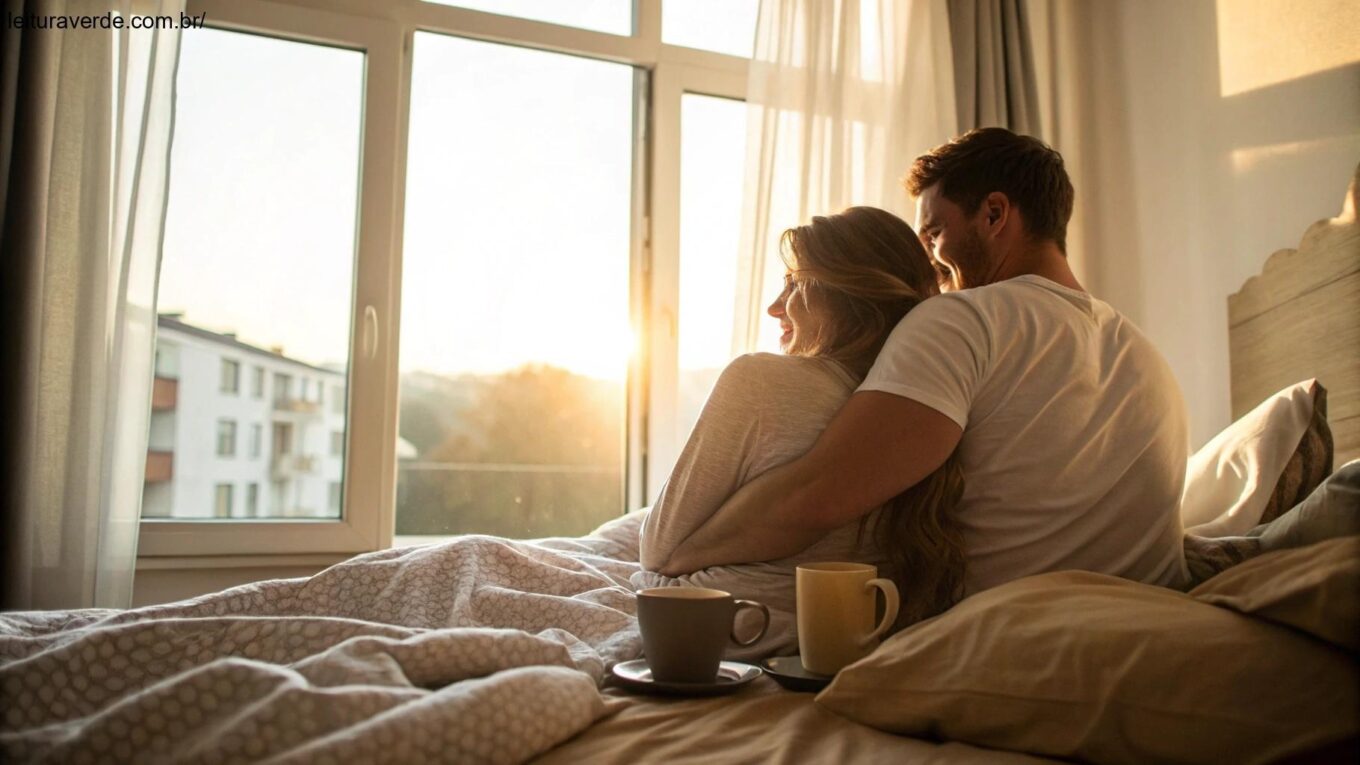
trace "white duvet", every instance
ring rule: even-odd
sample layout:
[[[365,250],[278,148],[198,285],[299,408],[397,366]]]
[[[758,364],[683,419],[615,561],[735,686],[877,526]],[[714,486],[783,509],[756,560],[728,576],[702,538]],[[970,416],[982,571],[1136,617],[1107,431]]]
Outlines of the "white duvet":
[[[605,525],[588,537],[524,542],[472,535],[440,544],[365,554],[308,578],[260,582],[174,604],[122,611],[0,613],[0,762],[95,762],[519,762],[545,751],[606,715],[610,706],[599,691],[608,666],[641,654],[630,577],[637,572],[639,512]]]

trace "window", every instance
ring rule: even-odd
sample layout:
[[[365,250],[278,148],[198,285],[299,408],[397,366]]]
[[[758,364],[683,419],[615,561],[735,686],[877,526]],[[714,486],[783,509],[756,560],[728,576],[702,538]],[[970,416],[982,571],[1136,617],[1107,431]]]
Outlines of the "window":
[[[682,315],[680,245],[705,218],[680,204],[681,144],[692,120],[680,118],[684,93],[740,98],[746,90],[746,53],[712,54],[722,45],[684,37],[685,2],[618,0],[480,0],[348,5],[342,14],[304,0],[252,3],[188,0],[190,13],[207,9],[210,26],[182,39],[159,293],[158,402],[151,429],[174,472],[145,492],[140,556],[361,552],[389,545],[394,529],[429,534],[486,531],[514,536],[577,532],[654,498],[675,441],[682,338],[698,337]],[[203,444],[219,418],[250,424],[249,461],[203,458]],[[500,427],[512,416],[531,422],[544,437],[477,446],[469,434]],[[241,485],[247,499],[217,524],[198,497],[218,485]],[[249,400],[227,400],[209,372],[227,357],[238,363],[234,392],[249,386]],[[441,331],[448,342],[441,349],[427,334]],[[334,433],[343,433],[341,454],[332,454]],[[712,33],[731,21],[713,15]],[[576,278],[590,286],[574,295]]]
[[[665,43],[749,58],[753,55],[759,0],[669,0],[663,4],[662,39]]]
[[[223,419],[218,421],[217,431],[216,454],[221,457],[234,457],[236,452],[236,421]]]
[[[214,509],[214,517],[219,519],[232,518],[233,491],[233,485],[228,483],[220,483],[215,486]]]
[[[239,362],[224,359],[221,363],[220,376],[220,392],[228,394],[237,394],[239,390],[239,386],[240,366]]]
[[[333,515],[340,515],[342,507],[342,484],[338,482],[331,482],[329,485],[327,505]]]
[[[288,507],[288,493],[289,485],[287,481],[283,480],[275,480],[271,482],[271,516],[280,518],[287,517],[291,514]]]
[[[580,534],[623,511],[624,383],[630,354],[630,214],[632,205],[634,69],[620,64],[417,32],[413,66],[402,303],[404,312],[420,320],[402,322],[400,435],[417,453],[398,467],[396,531],[408,535],[487,533],[515,537]]]
[[[177,343],[168,341],[158,336],[155,351],[155,375],[163,379],[174,380],[179,378],[179,348]]]
[[[275,373],[273,387],[273,400],[276,404],[287,404],[292,398],[292,377],[286,374],[279,373]]]
[[[277,422],[273,424],[272,453],[275,457],[282,455],[288,455],[292,454],[292,444],[293,426],[289,423]]]
[[[220,393],[239,396],[243,360],[222,357],[223,349],[246,355],[253,399],[263,399],[266,374],[274,372],[274,406],[233,404],[230,412],[265,420],[302,440],[309,429],[320,436],[334,427],[318,409],[293,400],[290,370],[318,368],[343,387],[349,359],[355,277],[365,64],[363,50],[209,27],[182,38],[176,86],[175,123],[159,291],[159,342],[173,341],[185,370],[220,357]],[[190,448],[174,452],[170,496],[192,496],[178,486],[218,485],[227,480],[257,484],[279,477],[294,485],[293,505],[323,508],[329,480],[305,452],[280,461],[262,460],[264,424],[251,424],[247,464],[216,464]],[[197,387],[200,380],[187,374],[178,382],[179,409],[165,413],[179,432],[209,426],[192,409],[210,401]],[[216,456],[227,459],[237,455],[237,417],[216,420]],[[188,521],[198,516],[188,502],[172,506],[169,517]],[[315,374],[301,375],[305,386]]]
[[[332,431],[330,439],[330,452],[331,456],[342,456],[344,449],[344,435],[343,431]]]
[[[310,401],[310,388],[311,380],[305,377],[300,379],[300,394],[299,399],[303,401]]]

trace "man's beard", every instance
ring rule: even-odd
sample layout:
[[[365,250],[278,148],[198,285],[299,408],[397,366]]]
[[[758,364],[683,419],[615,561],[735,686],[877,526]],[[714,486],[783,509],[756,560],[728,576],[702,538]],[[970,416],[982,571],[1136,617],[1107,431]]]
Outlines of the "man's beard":
[[[956,289],[968,289],[988,284],[991,279],[991,259],[988,255],[982,236],[975,228],[969,228],[967,237],[958,244],[953,255]]]

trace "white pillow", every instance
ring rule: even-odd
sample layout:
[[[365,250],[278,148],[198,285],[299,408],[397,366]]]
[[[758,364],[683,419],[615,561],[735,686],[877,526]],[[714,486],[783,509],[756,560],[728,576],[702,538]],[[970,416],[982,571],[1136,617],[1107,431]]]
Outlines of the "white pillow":
[[[1190,458],[1181,503],[1181,518],[1187,534],[1204,537],[1242,536],[1257,525],[1276,485],[1310,424],[1314,409],[1317,380],[1311,379],[1294,384],[1273,395],[1220,433]]]

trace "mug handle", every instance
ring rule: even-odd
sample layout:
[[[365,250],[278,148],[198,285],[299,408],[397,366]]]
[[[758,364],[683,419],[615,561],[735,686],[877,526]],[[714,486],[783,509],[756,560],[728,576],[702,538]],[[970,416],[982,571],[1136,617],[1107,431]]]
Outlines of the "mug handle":
[[[735,601],[736,608],[733,619],[734,623],[731,638],[738,646],[747,647],[752,645],[761,639],[765,634],[770,624],[770,614],[768,609],[765,605],[755,601],[739,599]],[[764,614],[764,621],[758,633],[753,637],[745,641],[740,640],[735,633],[736,616],[743,608],[757,608]]]
[[[900,602],[899,592],[894,582],[888,579],[876,578],[865,583],[865,591],[876,587],[883,592],[886,607],[884,617],[873,631],[859,641],[860,647],[867,647],[874,641],[881,637],[895,622],[898,614]]]

